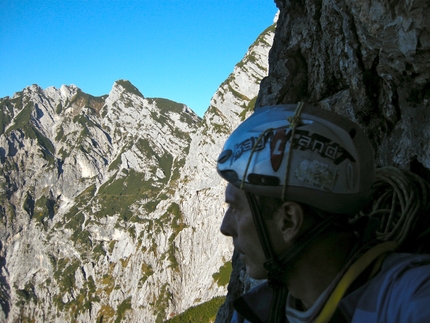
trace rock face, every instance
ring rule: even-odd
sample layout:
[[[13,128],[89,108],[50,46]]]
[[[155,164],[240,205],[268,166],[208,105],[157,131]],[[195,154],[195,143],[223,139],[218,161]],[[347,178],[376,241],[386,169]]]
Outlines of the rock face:
[[[262,33],[212,98],[209,108],[202,121],[185,105],[164,99],[145,98],[129,81],[117,80],[108,96],[94,97],[73,86],[43,89],[34,85],[0,101],[0,193],[1,197],[0,214],[0,322],[28,321],[45,322],[110,322],[123,320],[129,322],[161,322],[190,307],[226,294],[226,285],[219,277],[230,273],[232,242],[218,232],[223,211],[223,193],[225,185],[216,174],[215,163],[225,138],[252,109],[263,77],[267,76],[269,51],[275,31],[273,26]]]
[[[334,0],[274,0],[280,10],[273,46],[269,56],[269,75],[262,81],[256,107],[272,104],[306,102],[334,111],[355,121],[364,129],[372,141],[378,166],[391,165],[410,169],[430,181],[430,7],[428,1]],[[233,276],[229,289],[231,294],[239,294],[245,289],[237,275]],[[226,303],[224,311],[218,315],[226,321],[231,312]],[[235,270],[240,273],[240,264]]]
[[[406,2],[330,0],[324,1],[276,1],[280,11],[274,44],[269,59],[269,76],[263,80],[257,105],[305,101],[328,108],[346,116],[359,123],[373,140],[378,165],[394,165],[409,169],[412,163],[430,169],[430,130],[429,126],[430,110],[430,9],[427,1],[410,1]]]

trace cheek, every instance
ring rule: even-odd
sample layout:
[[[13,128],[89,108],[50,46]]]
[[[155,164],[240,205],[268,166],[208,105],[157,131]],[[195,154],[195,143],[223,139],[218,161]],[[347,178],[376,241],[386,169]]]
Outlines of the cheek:
[[[248,240],[256,238],[258,239],[258,235],[253,221],[252,216],[242,216],[237,219],[237,227],[240,234]]]
[[[244,248],[243,252],[250,256],[251,256],[252,254],[253,258],[258,258],[258,262],[264,257],[263,250],[261,246],[259,237],[254,224],[252,218],[250,219],[245,219],[238,222],[238,233],[239,241],[240,245]]]
[[[251,215],[251,218],[246,218],[242,219],[237,223],[238,233],[238,237],[240,237],[240,245],[244,248],[243,252],[249,256],[250,258],[255,259],[255,263],[264,263],[266,259],[254,222]],[[271,242],[273,250],[278,256],[285,248],[285,242],[283,238],[282,233],[276,225],[277,221],[274,219],[270,219],[272,220],[266,221],[266,226]]]

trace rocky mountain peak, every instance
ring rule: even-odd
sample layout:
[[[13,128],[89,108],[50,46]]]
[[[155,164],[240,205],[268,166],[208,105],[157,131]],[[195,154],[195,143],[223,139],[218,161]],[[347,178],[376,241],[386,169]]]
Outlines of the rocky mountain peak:
[[[232,243],[218,232],[223,203],[224,184],[216,174],[215,160],[227,135],[251,110],[258,92],[258,82],[267,74],[267,56],[273,36],[273,28],[269,28],[256,41],[213,97],[203,120],[184,104],[161,98],[147,98],[128,80],[117,80],[108,95],[96,97],[86,93],[73,85],[43,89],[34,85],[0,101],[0,195],[5,203],[0,206],[0,291],[0,321],[11,322],[22,320],[74,322],[104,321],[151,322],[162,321],[191,307],[225,294],[231,266]]]
[[[124,93],[133,94],[138,96],[142,98],[144,98],[143,94],[133,85],[130,81],[121,79],[116,81],[115,82],[112,88],[111,93],[113,92]]]

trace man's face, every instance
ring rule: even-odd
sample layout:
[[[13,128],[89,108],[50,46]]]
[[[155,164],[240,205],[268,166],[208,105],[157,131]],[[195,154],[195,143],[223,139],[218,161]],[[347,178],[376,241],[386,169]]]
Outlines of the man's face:
[[[239,252],[241,261],[246,265],[248,275],[255,279],[263,279],[267,278],[267,272],[263,265],[266,260],[254,223],[252,215],[245,193],[241,190],[228,183],[225,194],[225,198],[226,202],[229,206],[224,216],[221,226],[221,231],[224,235],[232,237],[235,249]],[[275,222],[267,219],[266,223],[269,233],[272,237],[277,234],[276,229]]]

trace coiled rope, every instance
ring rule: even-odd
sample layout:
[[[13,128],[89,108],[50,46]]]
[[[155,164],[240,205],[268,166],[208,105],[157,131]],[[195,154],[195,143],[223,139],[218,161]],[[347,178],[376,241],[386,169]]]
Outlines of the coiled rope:
[[[411,233],[419,233],[414,239],[422,238],[423,235],[430,234],[430,227],[421,227],[430,223],[430,218],[428,214],[430,207],[429,193],[430,191],[430,184],[421,177],[410,171],[397,168],[395,167],[387,166],[376,169],[376,180],[374,186],[371,209],[360,212],[359,216],[368,215],[366,216],[377,218],[380,222],[376,235],[377,239],[384,241],[396,241],[398,245],[402,245]]]

